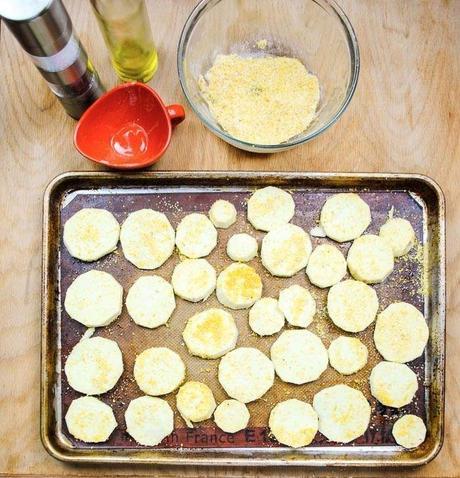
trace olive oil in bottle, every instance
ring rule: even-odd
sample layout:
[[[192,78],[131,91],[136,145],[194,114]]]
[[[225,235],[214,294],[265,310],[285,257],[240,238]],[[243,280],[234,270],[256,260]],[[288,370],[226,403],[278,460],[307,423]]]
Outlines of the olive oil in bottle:
[[[106,44],[110,52],[112,64],[119,78],[124,81],[135,81],[147,82],[152,78],[158,68],[158,55],[153,41],[148,14],[144,0],[91,0],[92,5]]]

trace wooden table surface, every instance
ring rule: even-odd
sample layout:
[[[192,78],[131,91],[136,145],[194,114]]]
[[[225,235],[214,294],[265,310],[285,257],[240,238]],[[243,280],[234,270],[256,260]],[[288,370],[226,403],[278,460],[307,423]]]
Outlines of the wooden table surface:
[[[328,171],[414,172],[430,175],[441,185],[446,196],[448,233],[447,249],[448,285],[447,337],[447,391],[445,444],[439,456],[427,466],[408,470],[365,470],[315,469],[310,476],[340,475],[345,476],[460,476],[460,384],[457,367],[460,362],[460,301],[458,291],[460,280],[460,170],[460,1],[339,0],[357,31],[361,52],[361,74],[356,94],[346,114],[334,127],[313,142],[286,153],[260,156],[244,153],[219,140],[204,128],[187,107],[187,120],[175,130],[171,146],[155,169],[277,170]],[[40,444],[39,429],[41,218],[42,196],[45,186],[55,176],[64,171],[99,169],[74,151],[72,138],[75,122],[66,116],[29,60],[3,26],[0,45],[0,160],[3,170],[0,182],[0,305],[0,475],[84,476],[147,475],[158,477],[190,476],[304,476],[311,472],[305,469],[263,469],[87,466],[81,467],[65,465],[48,456]],[[176,74],[176,47],[182,25],[196,0],[147,0],[160,56],[160,69],[151,83],[168,102],[184,102]],[[100,33],[86,1],[65,0],[77,30],[104,83],[109,87],[117,84]]]

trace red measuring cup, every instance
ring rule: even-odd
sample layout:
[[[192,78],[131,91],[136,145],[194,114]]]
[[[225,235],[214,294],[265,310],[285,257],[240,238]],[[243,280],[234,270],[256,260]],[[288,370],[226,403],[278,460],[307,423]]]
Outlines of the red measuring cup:
[[[170,143],[173,127],[183,121],[185,117],[184,107],[175,103],[166,107],[157,92],[143,83],[134,82],[120,85],[106,93],[90,106],[78,122],[74,136],[74,144],[78,151],[92,161],[117,169],[134,169],[147,167],[160,159]]]

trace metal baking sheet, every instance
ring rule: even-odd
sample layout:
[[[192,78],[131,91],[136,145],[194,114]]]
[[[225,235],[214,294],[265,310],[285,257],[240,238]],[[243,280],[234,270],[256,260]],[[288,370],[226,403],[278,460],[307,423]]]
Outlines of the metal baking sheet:
[[[55,458],[77,462],[103,462],[254,465],[412,465],[426,463],[436,455],[442,445],[444,397],[445,298],[444,257],[444,202],[440,189],[431,179],[416,175],[386,174],[353,174],[190,172],[156,172],[131,175],[111,173],[67,173],[56,178],[48,187],[44,197],[43,264],[41,433],[46,448]],[[296,204],[296,213],[292,222],[309,231],[317,224],[320,209],[327,197],[336,192],[355,191],[370,205],[373,221],[367,232],[376,233],[393,207],[395,216],[409,218],[416,232],[417,244],[409,255],[396,261],[395,270],[388,280],[375,286],[382,309],[392,302],[402,300],[409,302],[425,313],[430,329],[430,340],[424,355],[409,364],[419,378],[419,388],[414,401],[400,410],[380,405],[369,393],[368,378],[371,369],[381,359],[373,343],[373,324],[358,336],[369,348],[369,361],[365,368],[352,376],[342,376],[330,367],[317,381],[300,386],[285,383],[277,378],[274,387],[261,399],[248,405],[251,415],[248,428],[235,434],[223,433],[209,419],[192,429],[187,427],[175,409],[174,392],[165,397],[175,411],[175,431],[156,447],[139,446],[125,431],[124,412],[130,400],[143,394],[134,381],[132,371],[136,355],[150,346],[165,345],[180,353],[187,367],[187,378],[202,381],[210,385],[218,403],[227,398],[216,377],[218,360],[206,360],[190,356],[180,336],[187,318],[208,307],[220,306],[214,294],[204,303],[192,304],[177,297],[177,308],[167,326],[152,330],[140,327],[131,320],[124,307],[121,317],[108,326],[97,329],[95,334],[116,340],[122,348],[125,370],[115,388],[99,397],[112,406],[119,425],[106,443],[86,444],[75,439],[69,434],[63,418],[71,401],[81,395],[69,387],[63,369],[66,358],[87,328],[69,318],[62,306],[67,288],[77,275],[92,269],[103,270],[112,274],[123,286],[125,294],[133,282],[141,275],[156,274],[170,280],[174,266],[179,260],[177,251],[156,271],[141,271],[125,259],[119,246],[115,252],[93,263],[85,263],[71,257],[62,243],[62,226],[69,217],[83,207],[100,207],[110,210],[121,224],[129,212],[146,207],[165,212],[174,227],[189,212],[206,212],[218,197],[234,202],[238,212],[237,223],[227,230],[219,230],[218,246],[207,258],[218,272],[231,262],[224,251],[228,237],[237,232],[249,232],[261,240],[264,233],[254,230],[246,220],[245,205],[252,190],[268,185],[275,185],[291,191]],[[321,389],[337,383],[345,383],[361,390],[372,404],[371,426],[363,436],[346,445],[329,442],[319,432],[310,446],[295,450],[279,445],[270,435],[267,426],[270,409],[279,401],[289,398],[298,398],[311,403],[314,394]],[[295,283],[306,286],[316,298],[318,311],[309,329],[319,335],[327,347],[336,336],[344,334],[327,317],[325,305],[327,291],[312,286],[302,271],[290,279],[273,278],[256,258],[250,263],[262,277],[265,296],[277,297],[279,290]],[[424,419],[428,427],[428,437],[421,447],[407,451],[396,445],[391,433],[393,422],[404,413],[414,413]],[[239,329],[238,346],[255,346],[267,354],[277,335],[261,338],[254,335],[248,327],[247,310],[232,311]],[[314,246],[331,240],[311,237]],[[345,254],[351,243],[337,245]]]

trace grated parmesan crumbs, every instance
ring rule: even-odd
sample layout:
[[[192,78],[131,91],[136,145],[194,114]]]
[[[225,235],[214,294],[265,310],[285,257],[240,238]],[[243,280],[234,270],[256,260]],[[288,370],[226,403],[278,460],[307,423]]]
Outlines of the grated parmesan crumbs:
[[[280,144],[301,133],[307,128],[314,118],[320,95],[319,85],[317,77],[308,73],[304,65],[297,59],[285,57],[264,57],[250,58],[232,55],[218,55],[213,65],[204,77],[200,77],[199,86],[211,112],[222,128],[237,139],[256,144]]]
[[[261,39],[256,42],[256,47],[259,49],[264,50],[266,49],[268,45],[268,41],[265,39]]]

